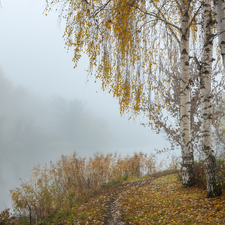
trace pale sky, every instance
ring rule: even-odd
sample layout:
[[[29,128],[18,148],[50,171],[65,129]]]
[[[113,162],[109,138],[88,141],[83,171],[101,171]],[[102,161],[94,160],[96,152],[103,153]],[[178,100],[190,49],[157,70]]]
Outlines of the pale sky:
[[[102,119],[106,124],[112,136],[111,141],[105,145],[105,152],[110,152],[117,151],[123,155],[131,154],[135,151],[142,151],[145,153],[155,153],[154,148],[161,149],[167,145],[164,137],[157,135],[139,124],[145,120],[138,118],[134,124],[133,121],[129,121],[127,116],[120,117],[118,101],[109,94],[101,92],[101,82],[94,83],[94,78],[87,83],[87,74],[84,70],[88,68],[88,59],[84,56],[80,61],[77,68],[73,70],[72,52],[67,53],[62,37],[65,23],[58,25],[58,15],[52,12],[47,16],[43,15],[45,3],[45,0],[1,0],[0,17],[0,69],[6,78],[15,86],[20,86],[29,90],[33,94],[43,99],[50,99],[55,96],[59,96],[63,98],[71,100],[76,98],[82,101],[86,102],[86,107],[90,114]],[[8,184],[4,188],[0,187],[2,196],[0,194],[0,211],[6,207],[10,207],[7,196],[7,190],[19,185],[19,178],[11,173],[8,176]],[[93,153],[87,150],[82,154],[88,156]],[[51,156],[54,160],[54,151]],[[44,158],[41,163],[45,162]]]

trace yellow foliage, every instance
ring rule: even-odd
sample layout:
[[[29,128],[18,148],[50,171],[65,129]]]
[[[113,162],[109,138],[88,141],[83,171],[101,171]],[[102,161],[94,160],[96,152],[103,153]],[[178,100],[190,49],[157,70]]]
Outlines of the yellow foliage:
[[[60,14],[66,21],[66,27],[63,37],[68,48],[74,49],[74,54],[73,61],[76,67],[82,53],[85,53],[89,58],[89,73],[102,81],[102,89],[112,93],[114,97],[118,98],[120,105],[120,113],[133,112],[134,117],[144,109],[150,108],[148,105],[150,94],[147,92],[153,92],[162,87],[157,87],[157,79],[156,75],[160,67],[159,63],[161,56],[165,62],[169,60],[172,67],[176,56],[168,52],[168,46],[172,46],[169,51],[173,52],[173,46],[177,48],[178,44],[175,37],[177,32],[177,39],[180,38],[179,29],[176,24],[180,23],[180,12],[176,0],[168,1],[166,5],[161,0],[156,0],[151,2],[128,0],[115,0],[109,1],[105,0],[80,0],[76,1],[70,0],[64,0],[64,5],[58,4],[62,1],[54,0],[49,2],[46,12],[56,5]],[[158,98],[157,106],[164,107],[165,103]],[[162,76],[167,76],[167,73]]]

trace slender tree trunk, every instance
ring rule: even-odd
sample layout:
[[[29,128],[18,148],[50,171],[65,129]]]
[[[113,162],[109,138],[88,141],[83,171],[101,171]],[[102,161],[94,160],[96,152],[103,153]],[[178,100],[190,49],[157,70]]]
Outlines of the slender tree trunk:
[[[180,44],[181,64],[181,68],[180,91],[180,123],[181,135],[182,157],[182,187],[191,187],[195,183],[194,176],[194,163],[193,150],[191,141],[190,116],[190,85],[189,81],[190,77],[189,64],[189,2],[191,1],[182,0],[182,7],[183,12],[181,16],[181,40]]]
[[[219,43],[221,50],[221,54],[223,62],[223,67],[225,71],[225,1],[223,0],[214,0],[215,12],[215,18],[217,27],[217,31]]]
[[[211,76],[212,72],[213,50],[213,23],[211,5],[211,0],[205,0],[205,3],[203,7],[204,14],[203,12],[204,32],[204,46],[203,61],[201,77],[200,85],[201,95],[201,107],[202,129],[202,147],[204,162],[206,176],[207,188],[207,197],[213,197],[221,195],[221,187],[218,181],[216,160],[213,152],[212,143],[212,123],[211,94]]]

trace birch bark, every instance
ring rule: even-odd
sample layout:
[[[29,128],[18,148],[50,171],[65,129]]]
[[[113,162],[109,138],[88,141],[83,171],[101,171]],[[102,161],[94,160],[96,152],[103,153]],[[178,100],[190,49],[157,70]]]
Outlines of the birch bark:
[[[221,54],[223,62],[223,67],[225,71],[225,1],[223,0],[214,0],[215,12],[215,17],[217,29],[218,38],[221,51]]]
[[[216,160],[213,152],[212,143],[212,123],[211,88],[212,60],[213,62],[213,23],[211,5],[211,0],[205,0],[205,4],[203,6],[203,12],[204,34],[204,46],[203,61],[201,75],[200,83],[201,103],[202,133],[202,147],[204,162],[206,176],[207,188],[207,197],[215,197],[221,195],[221,187],[218,181]]]
[[[181,63],[180,94],[180,127],[181,131],[182,165],[182,187],[190,187],[195,183],[194,178],[194,163],[193,150],[191,141],[190,114],[190,85],[189,81],[190,77],[189,64],[189,11],[190,1],[182,0],[181,9],[182,9],[181,18],[181,40],[180,45]]]

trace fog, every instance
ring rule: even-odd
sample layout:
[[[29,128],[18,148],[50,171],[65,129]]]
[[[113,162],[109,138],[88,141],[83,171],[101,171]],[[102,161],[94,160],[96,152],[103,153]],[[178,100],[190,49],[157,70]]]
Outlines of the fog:
[[[0,26],[1,38],[0,47],[1,51],[0,58],[0,191],[0,211],[7,207],[12,207],[9,196],[9,190],[20,186],[21,180],[30,180],[30,171],[34,165],[47,163],[51,160],[55,161],[63,154],[70,155],[74,150],[81,156],[89,157],[98,151],[104,153],[117,151],[123,155],[141,151],[145,153],[155,153],[154,149],[161,149],[166,146],[165,136],[157,135],[139,124],[146,120],[138,116],[134,124],[133,120],[128,121],[128,115],[120,116],[118,100],[114,99],[111,94],[101,92],[101,83],[92,79],[87,83],[87,73],[83,70],[87,69],[88,63],[87,59],[83,55],[77,68],[73,70],[72,52],[66,53],[62,37],[64,26],[57,23],[57,15],[53,13],[45,18],[43,14],[45,0],[1,0],[2,6],[0,10]],[[160,155],[159,158],[166,158],[167,155]]]
[[[111,119],[107,121],[105,120],[111,116],[100,117],[89,108],[87,103],[76,98],[69,100],[58,96],[54,96],[50,98],[44,98],[39,96],[28,89],[21,86],[16,86],[0,72],[0,169],[0,184],[1,188],[0,197],[1,201],[0,210],[11,206],[9,195],[9,190],[20,186],[21,180],[29,180],[31,174],[30,170],[39,163],[43,164],[56,161],[63,154],[68,155],[75,151],[81,156],[86,157],[92,156],[96,152],[106,153],[117,151],[123,155],[131,154],[135,151],[151,152],[145,150],[146,140],[146,136],[142,132],[137,135],[136,131],[138,131],[137,126],[143,129],[139,124],[136,124],[136,130],[133,123],[127,124],[127,118],[120,120]],[[149,148],[153,152],[151,147],[159,146],[149,138]]]
[[[56,160],[62,154],[70,154],[74,151],[78,151],[81,156],[87,156],[97,151],[102,151],[106,144],[110,139],[110,133],[104,120],[91,114],[85,107],[85,103],[78,100],[79,99],[68,100],[58,97],[46,100],[36,96],[26,89],[22,87],[12,85],[1,73],[0,76],[0,164],[0,182],[1,190],[0,194],[1,202],[6,202],[6,191],[14,185],[18,185],[19,178],[29,178],[29,171],[36,163],[47,163],[51,160]]]

